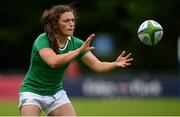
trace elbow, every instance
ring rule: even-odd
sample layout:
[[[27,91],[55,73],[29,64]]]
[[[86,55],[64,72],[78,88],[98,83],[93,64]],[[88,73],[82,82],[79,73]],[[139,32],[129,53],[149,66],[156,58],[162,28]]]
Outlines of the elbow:
[[[64,65],[66,63],[64,61],[52,60],[49,62],[49,66],[54,69],[58,68]]]
[[[58,68],[58,66],[56,65],[50,65],[50,67],[54,69]]]
[[[103,73],[104,71],[101,66],[101,63],[99,62],[95,64],[92,64],[92,66],[90,66],[93,71],[97,73]]]
[[[48,64],[50,65],[49,66],[54,69],[58,68],[59,66],[56,62],[52,62]]]
[[[93,69],[96,73],[104,73],[105,71],[103,69],[96,67]]]
[[[106,71],[99,69],[93,70],[97,73],[105,73]]]
[[[97,69],[93,69],[93,71],[97,73],[101,73],[101,70],[100,70],[96,68]]]
[[[53,64],[49,65],[49,66],[54,69],[58,68],[58,66],[54,64]]]

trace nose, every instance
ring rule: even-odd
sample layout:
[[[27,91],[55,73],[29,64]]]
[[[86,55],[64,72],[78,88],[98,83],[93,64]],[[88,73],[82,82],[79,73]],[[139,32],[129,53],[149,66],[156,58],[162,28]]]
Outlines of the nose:
[[[74,20],[70,20],[69,24],[71,25],[69,26],[74,26],[75,22],[74,24]]]

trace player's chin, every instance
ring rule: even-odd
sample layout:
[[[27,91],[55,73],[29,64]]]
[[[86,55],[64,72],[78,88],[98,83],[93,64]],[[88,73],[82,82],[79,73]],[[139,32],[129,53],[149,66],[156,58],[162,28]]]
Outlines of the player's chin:
[[[69,31],[65,34],[68,36],[72,36],[73,35],[73,31]]]

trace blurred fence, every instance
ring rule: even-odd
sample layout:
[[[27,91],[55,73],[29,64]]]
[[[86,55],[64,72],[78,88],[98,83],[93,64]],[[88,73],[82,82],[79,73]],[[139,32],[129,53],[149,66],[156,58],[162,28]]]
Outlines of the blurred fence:
[[[67,77],[65,78],[64,83],[64,88],[67,92],[69,96],[100,97],[118,97],[122,96],[135,97],[151,97],[170,96],[180,96],[180,85],[179,81],[177,77],[172,75],[165,75],[151,76],[145,75],[137,77],[128,76],[121,76],[117,75],[111,76],[99,76],[90,74],[82,76],[84,78],[82,79],[71,79]],[[18,91],[24,76],[23,74],[19,74],[15,75],[0,75],[0,99],[17,99],[18,97]]]
[[[180,96],[180,83],[176,75],[168,75],[163,74],[159,75],[138,75],[140,76],[131,75],[119,76],[121,75],[105,76],[87,75],[83,76],[83,80],[81,79],[72,81],[67,79],[65,81],[65,88],[68,93],[69,94],[73,96],[100,97],[119,97],[123,96],[134,97],[151,97],[172,96]]]
[[[17,99],[18,97],[18,93],[20,85],[22,81],[24,75],[22,74],[18,74],[16,75],[0,75],[0,101],[1,99],[5,100],[3,99],[7,100],[12,99]]]

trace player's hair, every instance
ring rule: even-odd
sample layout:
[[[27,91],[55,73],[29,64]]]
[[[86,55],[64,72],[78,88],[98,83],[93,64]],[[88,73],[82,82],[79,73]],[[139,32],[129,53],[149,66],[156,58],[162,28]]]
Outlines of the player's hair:
[[[76,14],[73,8],[67,5],[56,5],[58,6],[54,6],[50,9],[45,10],[42,15],[41,17],[41,21],[44,28],[44,30],[46,33],[50,42],[51,46],[52,49],[56,52],[57,52],[59,48],[58,46],[57,39],[59,38],[60,32],[59,28],[58,27],[58,21],[61,15],[66,12],[70,12],[68,11],[72,12],[76,19]]]

